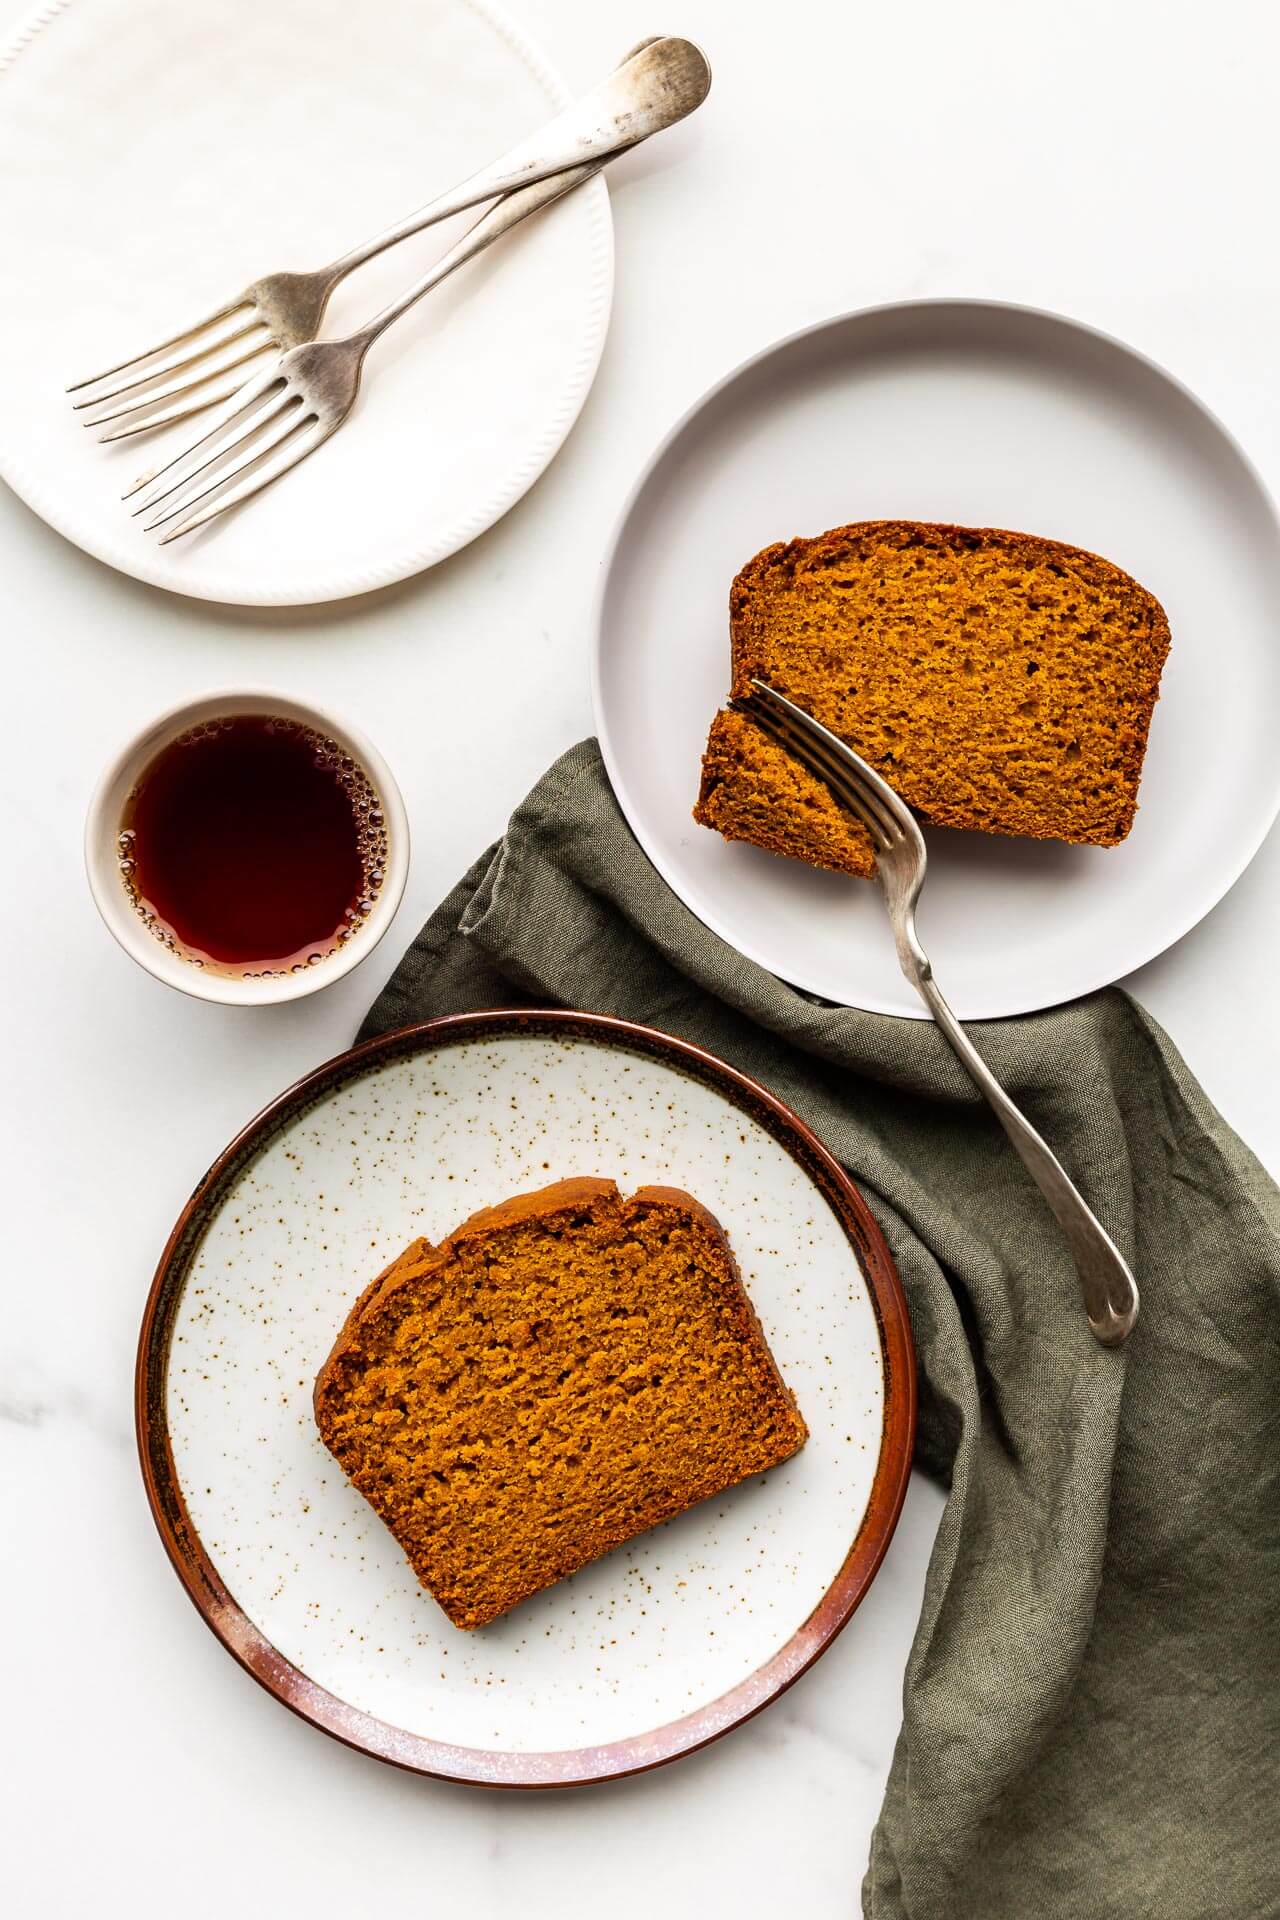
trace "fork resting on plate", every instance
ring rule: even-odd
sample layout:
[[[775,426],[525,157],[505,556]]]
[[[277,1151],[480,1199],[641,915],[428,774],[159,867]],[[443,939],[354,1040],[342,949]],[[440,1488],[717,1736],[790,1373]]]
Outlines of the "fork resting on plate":
[[[1046,1142],[1010,1098],[985,1063],[940,991],[915,929],[915,909],[926,873],[926,845],[914,816],[891,787],[837,735],[766,683],[753,679],[750,700],[734,702],[827,786],[834,798],[865,825],[874,846],[876,876],[887,903],[900,966],[925,1003],[946,1040],[991,1107],[1062,1229],[1075,1263],[1090,1329],[1104,1347],[1122,1343],[1138,1317],[1138,1289],[1130,1268]]]
[[[252,376],[242,369],[317,338],[331,294],[348,275],[393,246],[465,210],[578,165],[615,156],[686,116],[706,98],[711,73],[703,53],[689,41],[664,36],[641,41],[603,81],[492,163],[403,220],[324,267],[310,272],[276,272],[257,279],[222,306],[172,337],[69,388],[89,428],[122,422],[102,439],[112,440],[178,421],[226,397]],[[117,400],[122,404],[105,413],[98,410]]]
[[[533,136],[414,215],[333,263],[312,273],[278,273],[257,280],[219,310],[167,341],[72,388],[91,428],[110,425],[102,440],[112,441],[178,422],[219,402],[224,405],[203,437],[164,467],[147,474],[125,495],[140,513],[169,502],[147,530],[168,526],[164,541],[177,538],[250,497],[312,452],[342,424],[356,399],[364,358],[375,339],[436,285],[519,223],[593,176],[606,161],[684,118],[707,96],[711,71],[701,51],[689,41],[663,36],[640,43],[608,77]],[[391,246],[469,207],[496,198],[496,203],[415,285],[345,341],[316,341],[330,295],[345,276]]]
[[[554,176],[503,198],[405,293],[387,305],[364,328],[342,340],[314,341],[292,348],[276,364],[235,392],[198,440],[159,469],[142,477],[123,497],[136,500],[134,513],[163,509],[143,525],[148,532],[162,528],[161,545],[181,537],[255,495],[317,449],[342,425],[356,402],[364,360],[371,346],[394,322],[438,284],[525,219],[595,175],[602,162]]]

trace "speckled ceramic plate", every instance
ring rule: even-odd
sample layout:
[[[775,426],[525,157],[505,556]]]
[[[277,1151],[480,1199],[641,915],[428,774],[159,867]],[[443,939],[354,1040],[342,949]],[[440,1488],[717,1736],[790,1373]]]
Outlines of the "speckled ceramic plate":
[[[421,1772],[494,1786],[560,1785],[619,1776],[670,1760],[715,1738],[774,1699],[823,1651],[860,1603],[895,1528],[909,1471],[915,1420],[914,1370],[904,1298],[883,1237],[848,1178],[798,1119],[763,1090],[699,1049],[649,1030],[584,1014],[503,1012],[437,1020],[339,1057],[280,1098],[225,1151],[184,1211],[161,1261],[142,1326],[136,1391],[139,1439],[148,1497],[173,1564],[213,1632],[266,1688],[316,1726],[371,1754]],[[310,1410],[313,1379],[356,1292],[416,1234],[438,1237],[478,1207],[564,1176],[610,1175],[627,1191],[647,1182],[679,1183],[710,1206],[727,1229],[774,1353],[810,1427],[811,1440],[791,1462],[665,1524],[473,1634],[456,1630],[414,1578],[399,1548],[320,1443]]]

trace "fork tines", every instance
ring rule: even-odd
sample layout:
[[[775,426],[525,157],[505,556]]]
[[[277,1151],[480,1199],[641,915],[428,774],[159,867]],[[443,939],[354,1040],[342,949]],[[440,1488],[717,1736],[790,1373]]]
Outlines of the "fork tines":
[[[76,410],[84,413],[83,425],[92,428],[113,425],[101,438],[106,442],[179,421],[232,396],[251,375],[254,365],[265,353],[278,351],[278,345],[251,294],[247,292],[194,325],[143,352],[67,389]]]
[[[892,788],[836,734],[765,682],[753,678],[751,698],[733,703],[828,787],[838,802],[854,813],[866,828],[879,852],[918,832],[912,815]]]
[[[205,434],[162,467],[138,480],[123,498],[135,499],[134,514],[147,513],[166,502],[165,511],[144,523],[147,532],[168,526],[161,545],[182,536],[259,491],[312,451],[329,432],[289,380],[287,359],[235,393],[222,408]]]

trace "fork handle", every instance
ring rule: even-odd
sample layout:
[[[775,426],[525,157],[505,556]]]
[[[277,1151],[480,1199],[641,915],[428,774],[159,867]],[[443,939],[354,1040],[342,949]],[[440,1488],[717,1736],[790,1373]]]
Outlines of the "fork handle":
[[[603,161],[544,178],[535,184],[505,196],[466,231],[456,245],[442,256],[412,287],[385,307],[352,338],[362,357],[374,340],[439,283],[523,221],[596,175],[602,169]]]
[[[702,51],[687,40],[663,37],[641,43],[613,72],[538,131],[517,144],[497,160],[401,222],[344,256],[328,272],[330,289],[360,265],[403,240],[473,206],[588,164],[597,164],[687,117],[707,95],[711,72]]]
[[[928,960],[915,940],[909,952],[900,951],[904,972],[921,996],[951,1048],[989,1104],[1059,1224],[1075,1261],[1088,1322],[1096,1339],[1104,1346],[1117,1346],[1125,1340],[1136,1321],[1139,1304],[1138,1289],[1131,1270],[1054,1153],[1009,1096],[987,1066],[937,986]]]

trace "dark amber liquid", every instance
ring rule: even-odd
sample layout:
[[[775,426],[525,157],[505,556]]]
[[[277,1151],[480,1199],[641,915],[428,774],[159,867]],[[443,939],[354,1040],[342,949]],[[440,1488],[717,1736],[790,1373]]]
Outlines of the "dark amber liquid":
[[[161,938],[197,962],[240,973],[313,964],[347,938],[369,909],[382,878],[383,822],[377,799],[362,772],[335,744],[307,728],[262,716],[246,716],[199,726],[164,749],[146,769],[132,797],[120,834],[121,869],[139,911]]]

